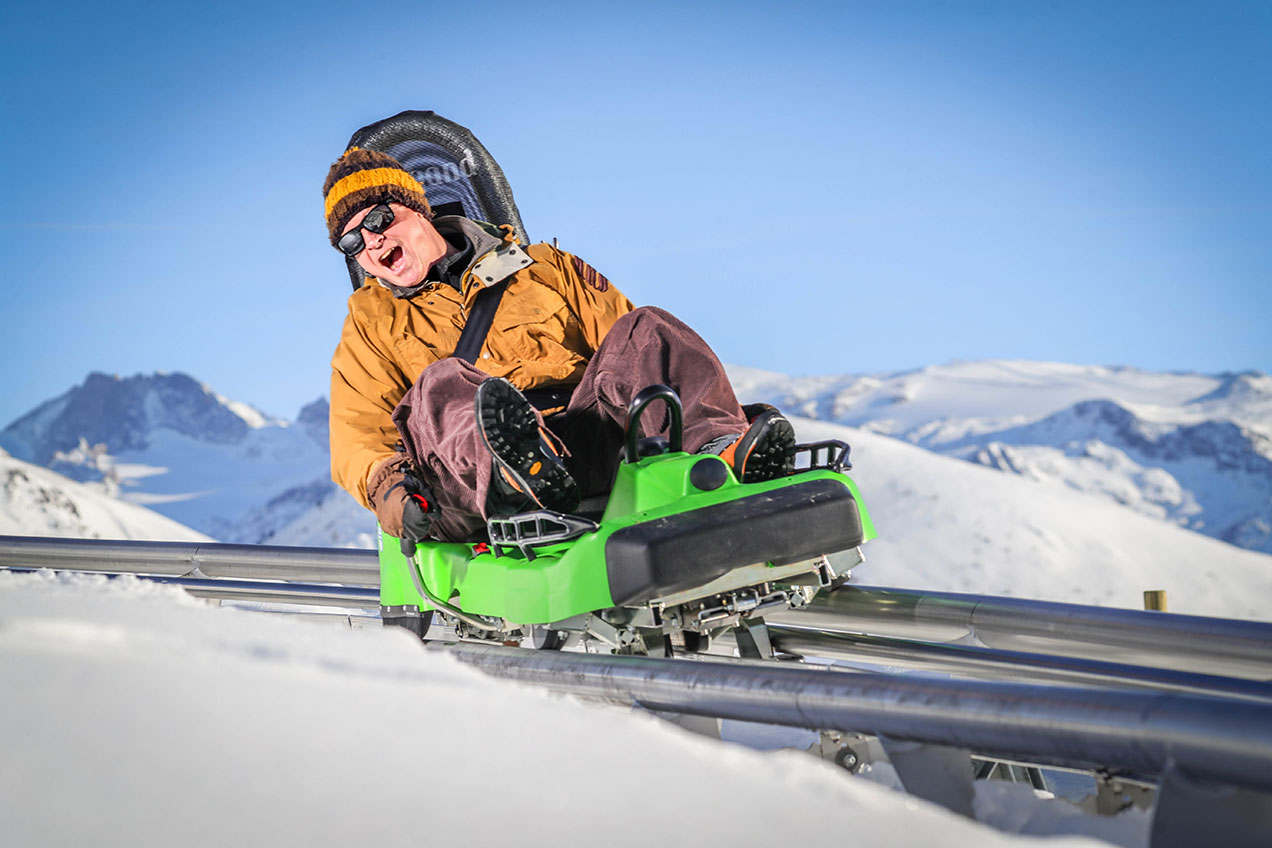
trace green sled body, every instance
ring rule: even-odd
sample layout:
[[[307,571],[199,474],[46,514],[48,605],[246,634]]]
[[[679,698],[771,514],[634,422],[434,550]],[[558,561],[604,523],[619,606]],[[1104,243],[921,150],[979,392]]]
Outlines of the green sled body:
[[[791,572],[790,565],[820,560],[821,556],[855,548],[876,535],[853,480],[837,470],[819,468],[760,483],[741,484],[719,457],[670,452],[620,464],[606,507],[594,527],[566,541],[533,546],[432,542],[418,544],[413,560],[403,555],[398,539],[383,533],[380,540],[381,604],[386,608],[429,610],[436,607],[416,588],[420,581],[434,597],[468,614],[503,620],[508,625],[548,625],[588,613],[620,607],[637,607],[709,596],[730,584],[730,574],[747,568],[745,584],[761,584]]]

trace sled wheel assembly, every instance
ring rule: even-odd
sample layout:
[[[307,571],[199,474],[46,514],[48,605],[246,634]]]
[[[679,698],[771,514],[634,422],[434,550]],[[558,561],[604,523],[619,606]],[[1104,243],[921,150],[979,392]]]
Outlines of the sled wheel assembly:
[[[568,637],[567,632],[540,626],[534,626],[531,630],[529,641],[535,650],[560,650],[564,645]]]

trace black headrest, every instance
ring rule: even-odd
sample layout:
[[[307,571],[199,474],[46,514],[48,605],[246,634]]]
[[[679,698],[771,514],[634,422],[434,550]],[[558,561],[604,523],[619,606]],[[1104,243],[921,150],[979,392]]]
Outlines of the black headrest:
[[[523,245],[529,241],[509,185],[499,165],[469,130],[430,111],[408,110],[356,130],[346,148],[356,146],[386,153],[397,159],[423,186],[436,215],[457,214],[479,221],[511,225]],[[365,275],[354,259],[348,259],[347,263],[354,290],[360,287]]]

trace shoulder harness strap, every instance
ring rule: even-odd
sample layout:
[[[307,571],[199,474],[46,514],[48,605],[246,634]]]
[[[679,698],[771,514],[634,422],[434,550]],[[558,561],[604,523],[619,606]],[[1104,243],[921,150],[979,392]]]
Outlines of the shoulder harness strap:
[[[509,283],[506,279],[484,289],[475,296],[474,303],[452,356],[463,360],[471,364],[475,362],[482,346],[488,334],[500,301]]]

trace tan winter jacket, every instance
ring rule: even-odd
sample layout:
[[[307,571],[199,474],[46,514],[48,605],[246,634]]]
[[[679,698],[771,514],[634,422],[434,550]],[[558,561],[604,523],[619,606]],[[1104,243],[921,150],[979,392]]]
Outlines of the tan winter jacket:
[[[634,307],[626,297],[583,261],[545,243],[520,248],[508,228],[497,228],[456,217],[441,217],[435,222],[439,229],[460,228],[475,247],[473,259],[463,277],[462,294],[446,283],[429,284],[412,294],[392,290],[370,276],[350,297],[341,339],[333,355],[330,418],[332,478],[367,507],[366,479],[378,463],[394,455],[399,437],[390,416],[396,405],[427,365],[451,356],[478,291],[487,286],[510,279],[475,365],[493,376],[505,377],[520,389],[578,384],[586,364],[615,321]]]

